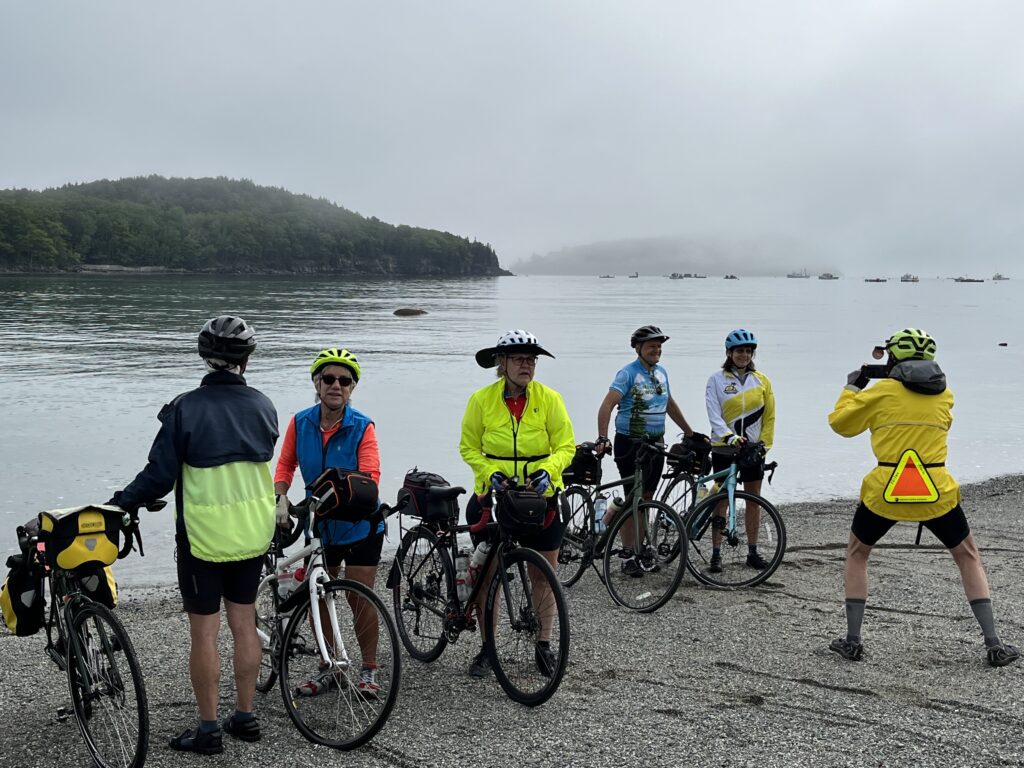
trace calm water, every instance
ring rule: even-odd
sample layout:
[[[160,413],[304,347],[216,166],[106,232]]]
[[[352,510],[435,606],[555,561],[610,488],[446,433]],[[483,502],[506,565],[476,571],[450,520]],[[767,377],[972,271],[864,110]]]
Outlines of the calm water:
[[[276,402],[283,428],[291,414],[313,401],[307,366],[319,348],[341,344],[357,352],[365,370],[353,401],[376,420],[382,451],[382,496],[392,499],[406,471],[415,465],[443,474],[455,485],[471,479],[457,452],[460,421],[467,396],[493,376],[475,365],[472,354],[512,327],[533,331],[557,359],[540,359],[538,379],[563,392],[579,441],[596,436],[596,410],[615,371],[633,357],[627,340],[634,327],[655,322],[671,335],[662,362],[670,372],[673,394],[695,427],[708,431],[702,395],[707,377],[722,362],[722,339],[737,325],[753,330],[761,341],[756,363],[773,380],[778,410],[774,457],[782,465],[767,493],[779,502],[856,495],[860,477],[872,463],[867,437],[846,441],[829,432],[826,419],[850,369],[870,360],[870,348],[897,327],[924,326],[938,339],[940,360],[957,399],[949,464],[964,482],[1020,471],[1023,442],[1018,391],[1024,368],[1024,345],[1017,334],[1024,282],[958,284],[945,280],[870,285],[857,280],[715,279],[519,277],[470,280],[352,283],[338,279],[161,276],[0,277],[0,502],[0,553],[14,548],[14,527],[42,509],[105,500],[143,467],[162,403],[196,385],[204,372],[195,351],[195,335],[208,316],[237,313],[256,325],[259,345],[246,378]],[[169,510],[144,517],[147,558],[131,557],[118,566],[122,581],[150,584],[172,578],[172,519]],[[424,307],[426,316],[400,319],[391,313],[402,306]]]

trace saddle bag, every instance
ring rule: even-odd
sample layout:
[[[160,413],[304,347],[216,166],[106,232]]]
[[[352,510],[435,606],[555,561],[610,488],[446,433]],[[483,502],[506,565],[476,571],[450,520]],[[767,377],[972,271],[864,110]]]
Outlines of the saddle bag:
[[[419,470],[415,468],[406,474],[402,487],[398,492],[397,501],[401,505],[404,499],[408,499],[402,511],[405,514],[422,519],[425,523],[437,523],[458,518],[459,510],[455,499],[445,500],[433,498],[427,493],[431,487],[450,487],[448,481],[438,474]]]
[[[594,455],[592,446],[579,445],[569,466],[563,471],[562,478],[564,484],[596,485],[600,483],[602,474],[600,460]]]
[[[65,570],[96,569],[113,564],[118,557],[123,512],[120,508],[104,505],[91,505],[82,507],[54,510],[39,513],[39,540],[45,544],[45,558],[48,566]]]

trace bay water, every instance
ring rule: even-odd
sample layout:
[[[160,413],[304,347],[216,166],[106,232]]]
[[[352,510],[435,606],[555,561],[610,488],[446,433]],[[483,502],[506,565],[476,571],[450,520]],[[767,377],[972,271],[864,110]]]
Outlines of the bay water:
[[[468,485],[472,477],[458,454],[459,427],[467,397],[495,375],[476,366],[472,355],[512,327],[531,330],[557,359],[540,358],[536,379],[562,392],[579,442],[596,437],[596,411],[616,370],[634,358],[628,342],[632,329],[653,322],[671,336],[662,353],[674,396],[695,429],[708,431],[703,389],[710,374],[722,364],[725,334],[740,326],[755,332],[760,342],[755,364],[771,378],[778,405],[774,458],[781,465],[765,495],[778,502],[856,496],[861,476],[874,464],[866,436],[846,441],[830,432],[826,419],[850,371],[871,360],[870,349],[893,331],[908,326],[926,328],[938,341],[938,358],[956,398],[948,464],[955,477],[966,482],[1021,471],[1023,441],[1019,392],[1024,366],[1020,316],[1024,291],[1021,281],[962,283],[933,278],[914,283],[772,278],[670,280],[664,277],[521,277],[408,281],[354,281],[340,277],[128,275],[0,276],[0,554],[16,550],[14,528],[41,510],[104,501],[143,468],[162,404],[199,383],[204,371],[196,352],[196,333],[208,317],[237,313],[256,326],[258,345],[246,378],[276,403],[282,431],[294,412],[314,402],[308,367],[320,348],[343,345],[358,354],[364,373],[352,402],[375,420],[381,446],[383,499],[392,501],[407,470],[415,466],[442,474],[453,484]],[[120,582],[143,585],[173,583],[173,519],[170,507],[158,513],[142,513],[147,557],[131,556],[117,566]],[[401,306],[425,309],[425,315],[403,318],[392,313]],[[799,540],[799,520],[788,520],[791,539]],[[296,502],[303,496],[297,481],[289,496]],[[615,477],[614,464],[605,462],[606,477]],[[394,524],[389,546],[398,542]]]

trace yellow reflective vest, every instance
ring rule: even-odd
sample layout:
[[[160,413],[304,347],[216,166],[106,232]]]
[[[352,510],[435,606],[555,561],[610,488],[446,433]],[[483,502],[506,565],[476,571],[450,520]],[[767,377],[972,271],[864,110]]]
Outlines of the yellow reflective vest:
[[[940,517],[961,502],[959,486],[945,466],[947,455],[947,435],[952,422],[953,394],[947,389],[935,394],[913,392],[896,379],[882,379],[860,392],[843,389],[829,418],[831,429],[845,437],[852,437],[869,430],[871,434],[871,446],[878,463],[862,480],[860,501],[873,512],[891,520],[920,521]],[[925,481],[935,500],[886,501],[886,495],[893,499],[893,490],[899,490],[898,466],[908,451],[913,451],[927,475]]]
[[[546,495],[551,495],[562,486],[561,475],[572,459],[575,451],[574,431],[562,398],[558,392],[535,381],[528,383],[526,391],[526,404],[521,421],[517,422],[504,401],[505,380],[501,378],[471,395],[463,418],[459,450],[462,457],[473,471],[475,492],[482,493],[490,489],[490,477],[495,472],[501,472],[510,478],[516,477],[521,485],[525,481],[524,461],[530,457],[544,457],[529,461],[525,471],[530,473],[543,469],[549,473],[552,485]]]

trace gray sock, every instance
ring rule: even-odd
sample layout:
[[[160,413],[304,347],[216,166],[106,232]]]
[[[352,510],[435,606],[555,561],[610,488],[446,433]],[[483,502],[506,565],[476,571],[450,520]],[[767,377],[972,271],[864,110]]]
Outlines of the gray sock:
[[[1000,642],[995,626],[994,616],[991,599],[989,598],[984,598],[970,601],[970,606],[974,615],[982,630],[986,647],[998,646]]]
[[[861,640],[861,627],[863,620],[865,609],[866,599],[855,599],[847,598],[845,602],[846,615],[848,628],[847,631],[847,639],[852,642],[859,643]]]

